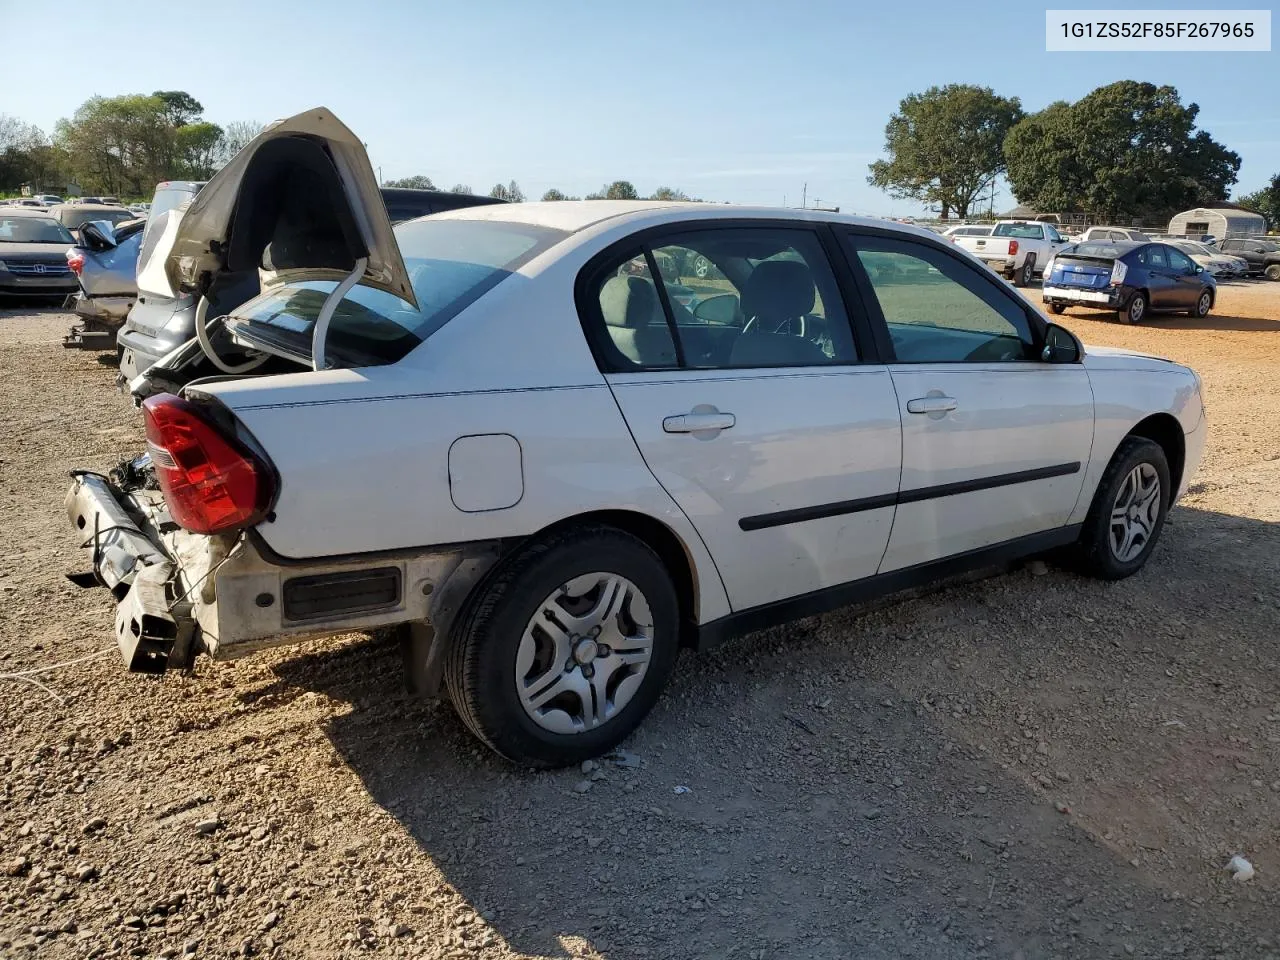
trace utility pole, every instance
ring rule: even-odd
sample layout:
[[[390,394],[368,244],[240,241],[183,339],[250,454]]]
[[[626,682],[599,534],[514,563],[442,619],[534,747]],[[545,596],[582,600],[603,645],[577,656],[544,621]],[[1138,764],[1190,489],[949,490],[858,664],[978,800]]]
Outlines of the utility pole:
[[[807,182],[805,182],[803,186],[802,195],[802,209],[807,208]]]

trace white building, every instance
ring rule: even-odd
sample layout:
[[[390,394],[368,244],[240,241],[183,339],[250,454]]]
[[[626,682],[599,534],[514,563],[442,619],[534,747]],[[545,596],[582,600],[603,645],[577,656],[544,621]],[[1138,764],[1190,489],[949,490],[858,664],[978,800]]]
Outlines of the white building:
[[[1267,233],[1266,220],[1262,215],[1225,201],[1209,207],[1196,208],[1176,214],[1169,222],[1168,233],[1177,236],[1198,236],[1207,234],[1217,238],[1260,235]]]

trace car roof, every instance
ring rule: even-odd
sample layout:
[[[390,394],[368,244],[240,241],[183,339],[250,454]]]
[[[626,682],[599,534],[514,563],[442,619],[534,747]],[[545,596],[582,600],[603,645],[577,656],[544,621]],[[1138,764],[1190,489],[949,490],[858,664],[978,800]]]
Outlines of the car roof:
[[[434,214],[432,219],[488,220],[540,226],[574,233],[608,220],[624,220],[636,229],[691,220],[738,219],[778,220],[783,222],[836,223],[876,228],[940,241],[938,234],[925,228],[884,219],[821,211],[776,207],[708,203],[637,200],[581,200],[567,201],[525,202],[463,208]]]
[[[0,216],[18,216],[39,218],[58,222],[49,212],[54,208],[46,207],[16,206],[5,206],[0,208]]]

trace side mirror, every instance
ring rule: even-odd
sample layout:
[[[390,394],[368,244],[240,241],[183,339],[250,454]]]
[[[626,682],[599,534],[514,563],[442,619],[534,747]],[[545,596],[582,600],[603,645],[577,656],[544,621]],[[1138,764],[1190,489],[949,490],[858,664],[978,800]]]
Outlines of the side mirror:
[[[1044,342],[1041,353],[1042,362],[1061,364],[1078,362],[1082,356],[1083,348],[1079,341],[1070,331],[1054,323],[1049,323],[1045,329]]]
[[[737,296],[726,293],[700,301],[694,309],[693,314],[696,319],[712,324],[729,326],[738,323],[739,302]]]
[[[1201,265],[1196,265],[1194,268],[1194,272],[1197,274],[1201,274],[1205,272],[1205,268]]]

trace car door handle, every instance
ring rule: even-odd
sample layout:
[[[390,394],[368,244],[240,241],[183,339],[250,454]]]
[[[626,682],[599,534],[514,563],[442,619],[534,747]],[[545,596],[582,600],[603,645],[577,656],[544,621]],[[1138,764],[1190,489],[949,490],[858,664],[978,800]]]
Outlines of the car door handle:
[[[907,407],[908,412],[915,414],[944,413],[957,409],[957,401],[953,398],[945,396],[930,396],[926,397],[908,400]]]
[[[663,421],[663,431],[669,433],[691,433],[709,431],[718,431],[732,428],[736,422],[735,416],[730,413],[717,412],[715,413],[690,413],[666,417]]]

